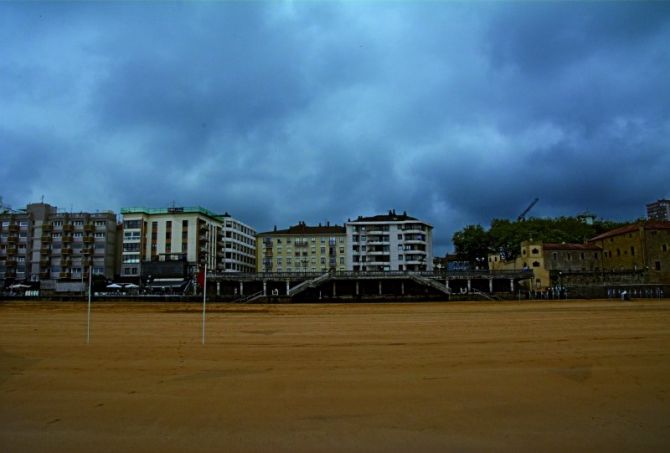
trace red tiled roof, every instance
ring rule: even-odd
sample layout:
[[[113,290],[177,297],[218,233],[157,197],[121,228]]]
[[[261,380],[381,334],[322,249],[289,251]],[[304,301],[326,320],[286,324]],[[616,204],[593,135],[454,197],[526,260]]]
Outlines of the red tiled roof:
[[[569,243],[543,243],[543,250],[572,250],[583,251],[588,250],[597,251],[601,250],[601,248],[593,244]]]
[[[608,231],[590,239],[589,242],[592,242],[637,231],[641,228],[648,230],[653,230],[670,229],[670,221],[648,220],[648,221],[631,224]]]
[[[298,224],[282,230],[275,230],[257,234],[260,235],[286,234],[305,235],[311,235],[326,234],[330,235],[337,234],[345,234],[346,230],[345,227],[337,225],[328,225],[324,226],[320,225],[316,226],[309,226],[301,222]]]

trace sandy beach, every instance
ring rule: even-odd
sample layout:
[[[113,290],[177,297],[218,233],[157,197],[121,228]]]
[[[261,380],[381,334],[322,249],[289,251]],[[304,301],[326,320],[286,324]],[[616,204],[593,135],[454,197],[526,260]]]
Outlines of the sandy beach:
[[[670,300],[456,303],[249,305],[208,304],[205,345],[201,344],[201,306],[197,304],[93,303],[90,343],[86,344],[86,303],[0,303],[0,452],[208,451],[293,452],[366,451],[668,451],[670,447]]]

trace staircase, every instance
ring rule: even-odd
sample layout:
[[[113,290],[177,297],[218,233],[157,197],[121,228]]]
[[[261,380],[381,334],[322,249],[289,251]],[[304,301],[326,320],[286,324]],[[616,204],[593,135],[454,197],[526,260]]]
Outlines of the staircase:
[[[330,279],[330,274],[326,273],[315,278],[307,280],[289,289],[288,296],[292,297],[297,294],[309,288],[313,288],[326,281]]]
[[[449,289],[443,284],[435,280],[430,278],[412,274],[409,276],[412,280],[420,284],[431,287],[445,294],[450,294]]]
[[[488,294],[478,290],[472,289],[471,288],[470,293],[470,294],[474,294],[484,298],[491,301],[497,301],[501,300],[499,297]]]
[[[248,303],[263,297],[263,292],[261,289],[261,291],[237,300],[236,302],[239,303]]]

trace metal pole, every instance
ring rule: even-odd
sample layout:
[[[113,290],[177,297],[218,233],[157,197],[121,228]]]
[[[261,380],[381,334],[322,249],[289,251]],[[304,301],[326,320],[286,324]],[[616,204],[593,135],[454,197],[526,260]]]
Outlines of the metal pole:
[[[92,264],[89,268],[88,302],[87,315],[87,333],[86,344],[90,344],[90,329],[91,309],[91,296],[92,290],[91,292],[92,284]]]
[[[205,342],[205,332],[206,310],[206,302],[207,280],[207,262],[205,262],[204,272],[203,297],[203,302],[202,325],[202,343],[204,346]]]

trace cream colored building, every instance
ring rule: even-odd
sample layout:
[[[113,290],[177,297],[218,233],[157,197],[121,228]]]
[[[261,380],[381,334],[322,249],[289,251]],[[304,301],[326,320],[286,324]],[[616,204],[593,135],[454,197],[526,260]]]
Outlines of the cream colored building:
[[[327,225],[309,226],[302,222],[283,230],[276,230],[257,234],[257,272],[318,272],[341,271],[346,270],[345,259],[345,228],[337,225]]]
[[[159,209],[137,208],[122,208],[123,220],[123,240],[121,273],[122,277],[138,277],[142,274],[141,262],[169,259],[186,259],[192,272],[206,262],[208,269],[215,271],[253,271],[255,267],[255,230],[225,214],[221,216],[201,207],[177,207]]]

